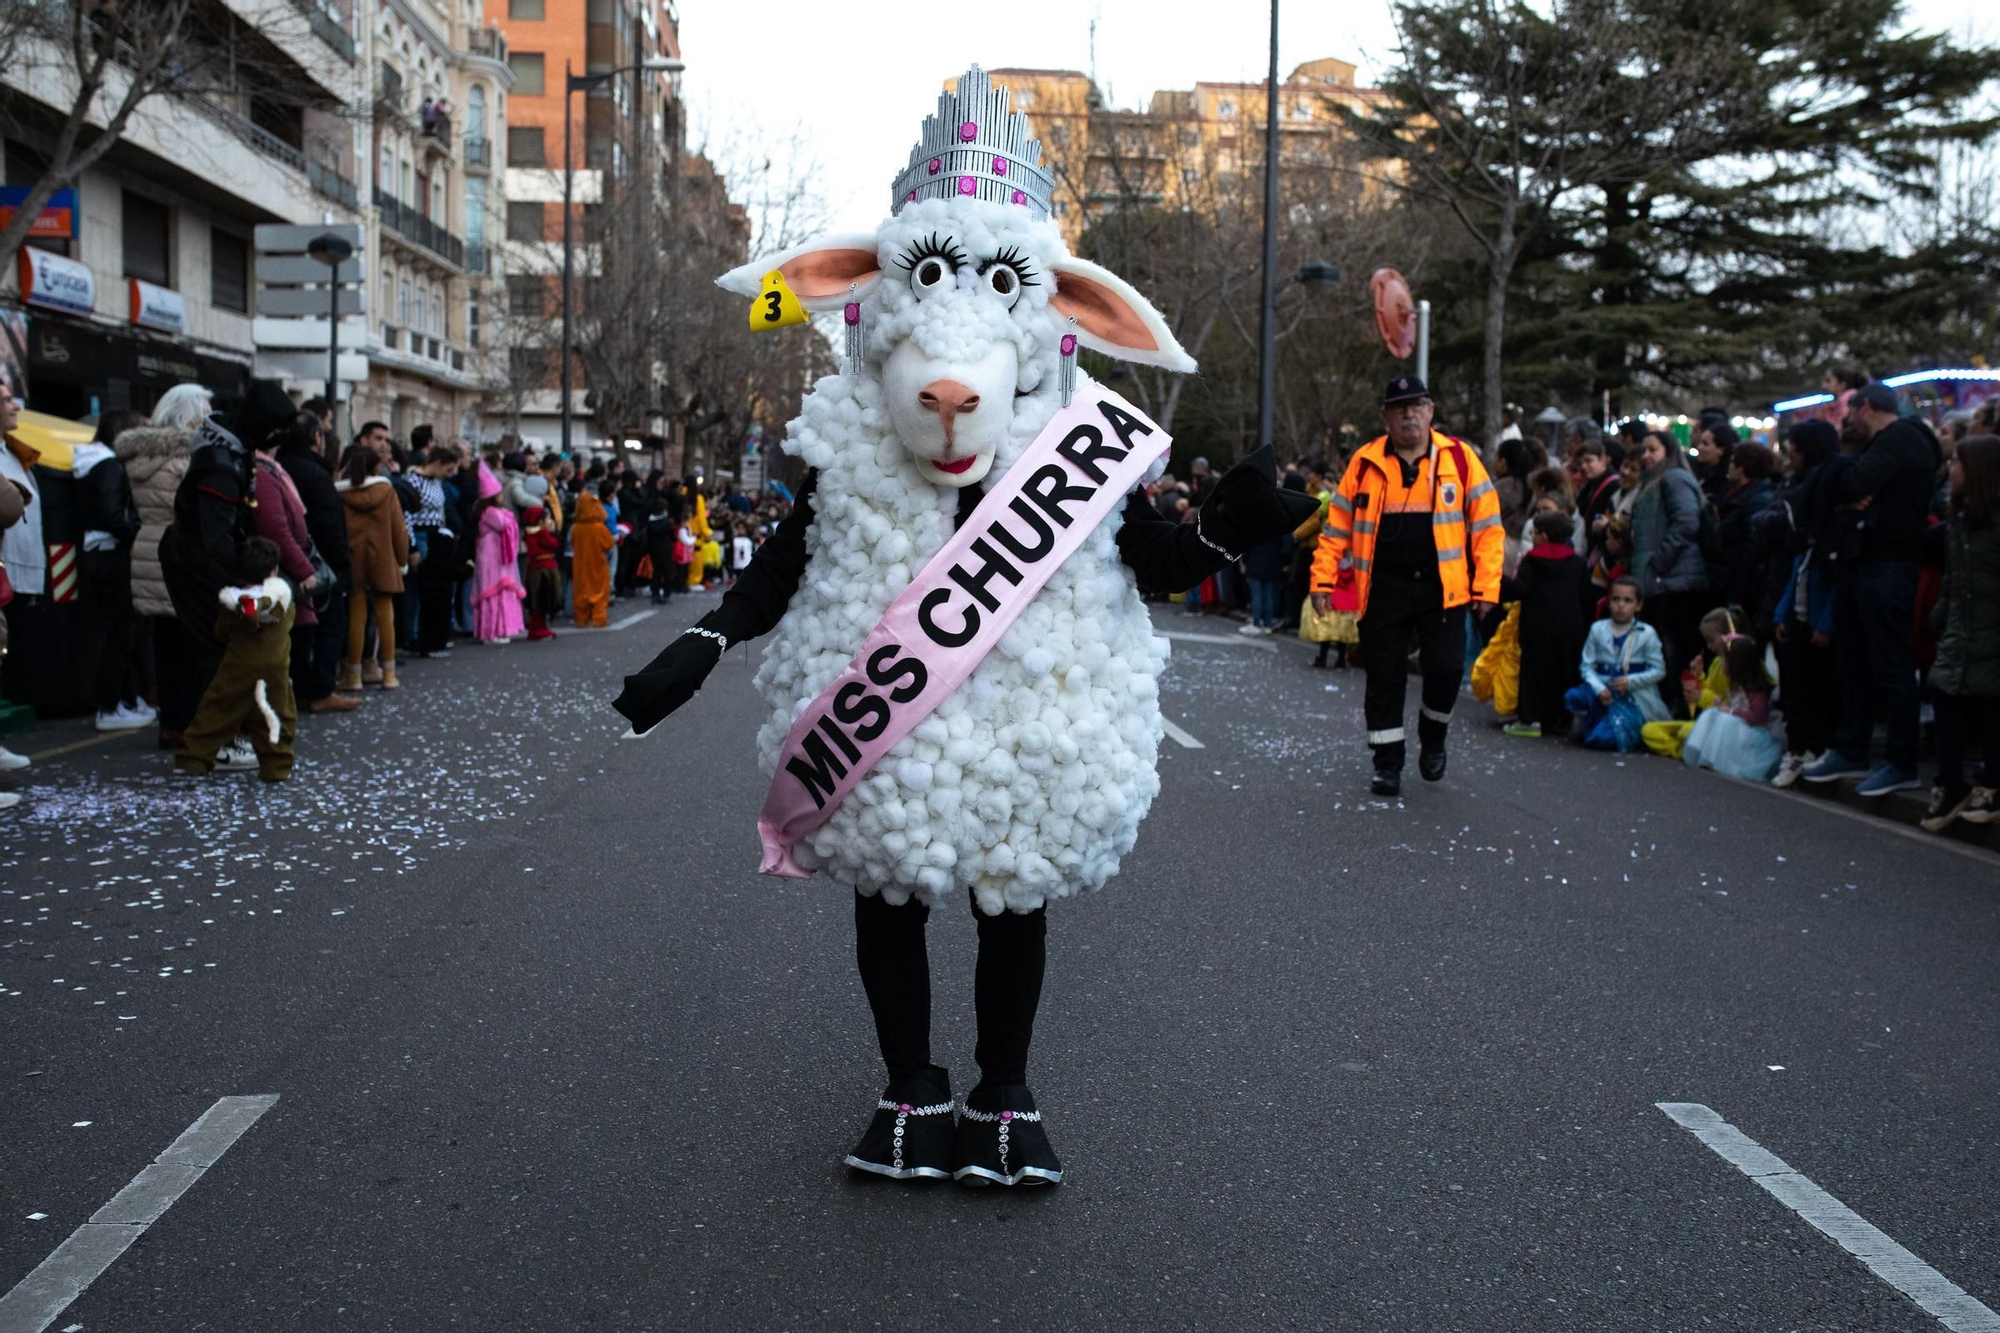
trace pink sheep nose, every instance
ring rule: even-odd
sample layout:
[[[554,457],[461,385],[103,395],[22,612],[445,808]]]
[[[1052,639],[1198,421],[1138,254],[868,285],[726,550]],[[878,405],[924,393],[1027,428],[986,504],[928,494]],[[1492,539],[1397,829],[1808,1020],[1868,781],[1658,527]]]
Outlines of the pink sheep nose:
[[[941,421],[947,445],[952,444],[956,415],[975,413],[981,402],[979,394],[969,387],[957,381],[946,379],[932,382],[919,391],[917,396],[919,404],[924,410],[936,413]]]

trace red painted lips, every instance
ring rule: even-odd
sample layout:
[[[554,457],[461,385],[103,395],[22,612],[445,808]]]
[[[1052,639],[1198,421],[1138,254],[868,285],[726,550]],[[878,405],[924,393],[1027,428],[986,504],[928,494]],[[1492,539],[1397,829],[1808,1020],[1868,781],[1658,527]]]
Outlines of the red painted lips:
[[[952,475],[959,474],[969,469],[977,460],[977,455],[972,455],[958,460],[949,462],[936,460],[931,460],[933,467],[942,472]]]

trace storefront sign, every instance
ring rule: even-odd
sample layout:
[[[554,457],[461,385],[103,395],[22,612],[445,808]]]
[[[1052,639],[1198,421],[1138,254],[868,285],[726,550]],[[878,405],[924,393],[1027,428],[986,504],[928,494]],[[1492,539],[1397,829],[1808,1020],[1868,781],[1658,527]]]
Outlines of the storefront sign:
[[[23,247],[19,252],[19,284],[24,303],[83,315],[91,313],[94,307],[95,292],[93,271],[85,264],[34,247]]]
[[[172,333],[184,332],[186,325],[186,306],[184,298],[178,292],[134,278],[128,280],[130,291],[130,319],[133,324]]]
[[[77,193],[73,187],[55,191],[39,212],[28,233],[29,238],[62,239],[74,238],[78,231]],[[31,187],[25,186],[0,186],[0,229],[9,225],[21,205],[25,203]]]

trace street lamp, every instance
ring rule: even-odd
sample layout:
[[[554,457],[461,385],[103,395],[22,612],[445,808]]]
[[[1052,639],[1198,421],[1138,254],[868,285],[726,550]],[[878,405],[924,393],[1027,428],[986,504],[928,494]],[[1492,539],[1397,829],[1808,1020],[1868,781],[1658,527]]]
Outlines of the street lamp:
[[[572,379],[571,287],[572,283],[572,205],[573,183],[571,96],[579,90],[589,91],[601,86],[620,74],[639,72],[677,73],[686,68],[681,60],[669,57],[654,57],[635,64],[579,75],[572,73],[570,63],[565,61],[565,89],[563,143],[563,263],[561,305],[561,452],[567,456],[571,453]]]
[[[339,266],[352,256],[353,247],[347,240],[335,233],[321,233],[308,243],[306,251],[309,257],[328,267],[329,313],[329,371],[326,394],[333,423],[328,444],[339,438],[338,423],[338,375],[340,300]]]

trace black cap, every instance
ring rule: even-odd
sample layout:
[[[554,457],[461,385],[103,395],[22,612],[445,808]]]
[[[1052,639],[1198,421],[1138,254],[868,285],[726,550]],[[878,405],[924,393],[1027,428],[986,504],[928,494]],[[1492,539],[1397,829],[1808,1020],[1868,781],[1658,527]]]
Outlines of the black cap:
[[[1900,405],[1895,391],[1880,382],[1871,382],[1853,391],[1852,405],[1866,405],[1878,411],[1900,414]]]
[[[1390,380],[1384,392],[1382,405],[1386,407],[1400,403],[1430,398],[1430,394],[1423,380],[1413,375],[1400,375]]]

